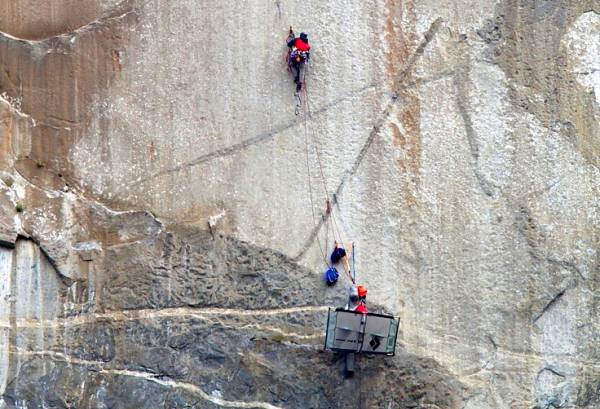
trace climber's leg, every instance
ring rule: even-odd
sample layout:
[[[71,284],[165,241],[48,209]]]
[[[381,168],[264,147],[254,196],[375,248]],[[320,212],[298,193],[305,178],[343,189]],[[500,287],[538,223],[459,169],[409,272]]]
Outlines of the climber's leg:
[[[305,79],[305,66],[304,62],[302,62],[298,64],[297,69],[297,73],[296,80],[297,78],[296,84],[298,84],[300,89],[304,83]]]

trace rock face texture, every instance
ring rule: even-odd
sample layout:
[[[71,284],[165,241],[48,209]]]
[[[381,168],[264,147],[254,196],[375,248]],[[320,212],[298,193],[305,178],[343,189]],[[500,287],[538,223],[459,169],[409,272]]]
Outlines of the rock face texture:
[[[600,408],[600,2],[591,0],[415,0],[265,1],[13,0],[0,7],[0,408],[465,408]],[[348,277],[331,289],[322,282],[323,258],[335,241],[356,242],[357,279],[369,288],[369,308],[399,315],[402,324],[395,358],[359,357],[356,377],[344,379],[340,357],[322,350],[326,308],[344,303]],[[284,60],[288,26],[308,32],[313,49],[304,91],[297,97]]]

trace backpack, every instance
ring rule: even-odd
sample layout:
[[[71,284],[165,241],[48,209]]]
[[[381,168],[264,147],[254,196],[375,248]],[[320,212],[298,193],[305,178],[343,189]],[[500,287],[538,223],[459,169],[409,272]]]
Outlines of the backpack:
[[[335,267],[331,267],[326,270],[324,277],[326,282],[328,286],[332,286],[338,281],[339,275],[338,271]]]

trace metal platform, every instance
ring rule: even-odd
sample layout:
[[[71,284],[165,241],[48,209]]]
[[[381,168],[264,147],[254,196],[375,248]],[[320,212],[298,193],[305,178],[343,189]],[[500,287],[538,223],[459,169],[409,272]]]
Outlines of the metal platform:
[[[325,342],[325,348],[335,352],[381,354],[392,356],[395,354],[395,348],[397,335],[399,327],[399,320],[392,316],[372,313],[364,314],[358,312],[339,309],[329,309]]]

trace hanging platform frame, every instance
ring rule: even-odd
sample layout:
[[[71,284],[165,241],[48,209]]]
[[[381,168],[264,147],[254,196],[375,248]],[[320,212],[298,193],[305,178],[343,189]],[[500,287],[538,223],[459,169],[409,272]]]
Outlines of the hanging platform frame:
[[[352,353],[382,354],[389,356],[395,355],[395,350],[396,342],[399,326],[399,319],[389,315],[371,313],[365,314],[358,312],[345,310],[341,308],[333,309],[329,308],[325,341],[325,348],[335,352]]]

